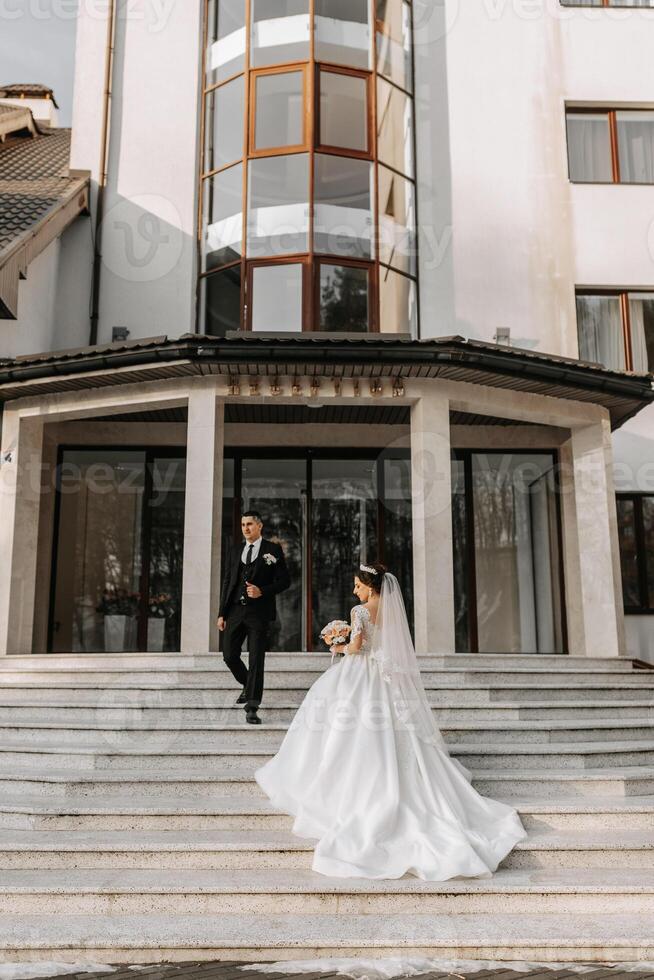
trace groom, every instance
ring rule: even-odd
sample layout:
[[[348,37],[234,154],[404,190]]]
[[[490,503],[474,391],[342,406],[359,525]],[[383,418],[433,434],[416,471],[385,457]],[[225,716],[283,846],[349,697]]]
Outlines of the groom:
[[[289,588],[290,578],[281,546],[262,537],[263,521],[258,511],[247,511],[242,516],[240,525],[245,541],[235,545],[228,551],[220,598],[218,629],[224,632],[223,659],[243,689],[236,703],[245,705],[246,721],[251,724],[262,724],[257,712],[262,697],[264,677],[264,662],[268,636],[268,626],[276,617],[275,596]],[[241,658],[242,643],[246,637],[248,642],[249,670]]]

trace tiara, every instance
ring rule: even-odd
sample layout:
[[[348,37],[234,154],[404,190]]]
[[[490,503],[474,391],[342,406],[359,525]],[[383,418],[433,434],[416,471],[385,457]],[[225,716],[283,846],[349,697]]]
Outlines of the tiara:
[[[377,575],[378,573],[376,569],[370,566],[364,565],[365,564],[360,564],[360,570],[369,573],[373,575]]]

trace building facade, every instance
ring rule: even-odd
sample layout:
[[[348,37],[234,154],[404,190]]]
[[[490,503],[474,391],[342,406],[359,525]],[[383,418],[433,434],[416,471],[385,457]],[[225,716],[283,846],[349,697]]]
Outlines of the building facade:
[[[79,11],[73,132],[56,128],[52,92],[10,85],[0,94],[0,192],[7,208],[0,248],[0,393],[2,403],[0,652],[205,651],[219,648],[215,621],[222,548],[237,534],[241,507],[257,507],[287,552],[294,585],[284,596],[272,641],[275,650],[316,650],[321,626],[351,606],[352,573],[361,559],[383,558],[402,580],[420,651],[567,653],[592,656],[654,656],[654,456],[651,370],[654,362],[654,96],[648,68],[654,25],[651,4],[441,4],[385,0],[200,0],[166,9]]]

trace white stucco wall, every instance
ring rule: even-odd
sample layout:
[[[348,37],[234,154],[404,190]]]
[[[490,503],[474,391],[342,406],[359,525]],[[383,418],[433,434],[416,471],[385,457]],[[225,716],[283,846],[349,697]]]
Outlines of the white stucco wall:
[[[574,357],[577,353],[574,289],[576,285],[614,285],[654,287],[654,194],[649,187],[574,186],[568,181],[565,118],[565,103],[654,104],[654,74],[651,70],[651,53],[654,42],[654,10],[569,9],[552,0],[481,0],[473,5],[454,0],[416,0],[416,64],[417,83],[419,210],[421,225],[422,336],[436,336],[452,332],[493,341],[497,326],[510,327],[513,345]]]
[[[0,356],[15,356],[86,345],[89,338],[89,298],[91,277],[90,222],[88,217],[80,216],[29,265],[26,279],[19,282],[18,316],[16,320],[0,320]]]
[[[127,326],[132,338],[164,333],[174,336],[194,329],[197,155],[199,138],[200,3],[154,5],[137,3],[123,6],[117,19],[107,187],[102,237],[103,258],[98,342],[110,341],[112,326]],[[106,49],[106,26],[93,5],[81,5],[77,37],[72,166],[92,170],[94,182],[98,181],[101,153],[104,69]]]

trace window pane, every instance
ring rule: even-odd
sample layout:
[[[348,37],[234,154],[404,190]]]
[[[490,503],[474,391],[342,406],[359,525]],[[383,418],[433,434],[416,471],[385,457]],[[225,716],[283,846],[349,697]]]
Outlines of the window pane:
[[[647,583],[648,595],[644,597],[648,608],[654,607],[654,497],[646,496],[642,498],[643,534],[643,543],[645,550],[645,564]]]
[[[294,146],[302,145],[304,141],[304,76],[302,72],[296,71],[259,76],[256,79],[256,98],[255,149],[259,150],[273,147]]]
[[[408,91],[412,91],[412,57],[411,12],[409,4],[400,0],[377,0],[377,71]]]
[[[631,293],[629,297],[632,353],[634,371],[654,372],[654,293]]]
[[[608,114],[573,113],[569,112],[566,117],[568,145],[569,169],[570,180],[578,182],[612,182],[612,168]]]
[[[379,160],[412,178],[414,174],[414,144],[412,99],[404,93],[380,78],[378,82],[378,105],[377,109],[378,147]]]
[[[209,84],[224,80],[244,70],[245,64],[246,37],[245,0],[210,0],[208,14],[208,32],[209,46],[207,54],[207,72]]]
[[[558,518],[555,502],[556,490],[552,475],[552,457],[545,454],[517,455],[502,453],[473,453],[472,458],[472,486],[474,521],[474,548],[478,642],[480,652],[535,653],[562,652],[560,605],[561,584],[559,575]]]
[[[380,165],[379,170],[379,253],[381,261],[402,272],[415,275],[417,265],[415,191],[413,183]]]
[[[285,331],[302,331],[302,288],[303,266],[299,264],[282,264],[270,266],[255,266],[252,270],[251,322],[252,330]]]
[[[315,60],[370,69],[372,41],[371,36],[369,0],[315,0]]]
[[[203,313],[202,320],[204,333],[214,336],[224,337],[228,331],[241,330],[241,267],[237,265],[212,274],[202,280],[203,290]]]
[[[252,257],[289,254],[308,251],[308,212],[309,183],[308,154],[299,154],[254,160],[249,165],[248,256]]]
[[[340,147],[364,152],[368,151],[368,83],[366,78],[326,71],[322,71],[320,77],[320,142],[323,146]]]
[[[365,268],[321,263],[320,267],[319,298],[320,303],[319,318],[319,329],[327,331],[345,331],[366,332],[369,328],[369,270]]]
[[[621,182],[638,183],[654,183],[654,111],[618,111],[616,114]]]
[[[385,333],[410,333],[413,337],[417,336],[417,289],[415,281],[392,270],[382,266],[379,271],[380,315],[380,332]]]
[[[205,170],[209,171],[220,168],[243,158],[244,122],[244,75],[209,93],[207,99]]]
[[[641,606],[638,564],[635,506],[633,500],[627,498],[617,497],[617,512],[621,562],[624,606],[630,608]]]
[[[610,369],[625,370],[625,355],[620,302],[618,296],[586,295],[577,295],[577,312],[579,343],[579,356],[583,360],[599,363]]]
[[[125,652],[138,650],[138,624],[144,610],[140,598],[144,544],[143,504],[146,466],[144,451],[98,449],[94,450],[65,450],[59,472],[62,487],[57,537],[53,646],[53,652]]]
[[[227,264],[240,257],[242,250],[242,229],[243,165],[239,164],[204,181],[204,240],[203,271]]]
[[[363,258],[372,258],[372,239],[373,217],[372,211],[373,189],[373,166],[368,161],[317,154],[315,160],[314,248],[317,252]]]
[[[252,0],[252,33],[251,62],[254,67],[308,60],[310,52],[310,29],[309,0]]]

